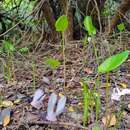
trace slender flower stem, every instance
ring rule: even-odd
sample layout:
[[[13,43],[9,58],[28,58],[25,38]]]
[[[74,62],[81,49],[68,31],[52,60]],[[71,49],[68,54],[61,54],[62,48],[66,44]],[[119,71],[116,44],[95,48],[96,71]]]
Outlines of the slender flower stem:
[[[63,55],[63,59],[64,73],[64,87],[63,87],[65,94],[66,92],[65,93],[65,88],[66,84],[65,86],[66,82],[66,67],[65,63],[66,63],[65,50],[65,45],[64,32],[62,32],[62,49]]]

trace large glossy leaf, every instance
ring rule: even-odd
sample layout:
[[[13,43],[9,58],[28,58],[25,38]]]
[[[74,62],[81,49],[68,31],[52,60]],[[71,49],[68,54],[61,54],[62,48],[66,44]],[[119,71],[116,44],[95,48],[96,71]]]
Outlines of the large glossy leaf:
[[[61,32],[63,32],[67,29],[68,25],[68,19],[66,15],[61,15],[63,16],[60,16],[57,20],[55,24],[56,30],[56,31]]]
[[[92,20],[91,16],[86,16],[84,20],[84,25],[87,32],[88,30],[88,34],[91,36],[95,34],[96,34],[96,29],[93,24],[92,21]]]
[[[109,72],[117,68],[118,67],[128,58],[129,52],[128,50],[124,51],[123,52],[112,56],[105,60],[98,68],[98,72],[100,73],[104,73]]]

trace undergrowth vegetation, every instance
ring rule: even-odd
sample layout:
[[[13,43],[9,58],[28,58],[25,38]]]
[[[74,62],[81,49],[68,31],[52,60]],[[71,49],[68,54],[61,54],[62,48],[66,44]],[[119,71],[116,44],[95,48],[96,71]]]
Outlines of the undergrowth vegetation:
[[[80,7],[84,7],[84,0],[80,4],[78,0],[74,1],[49,1],[11,0],[5,0],[0,2],[0,43],[1,41],[0,48],[0,129],[5,130],[20,129],[25,130],[29,129],[36,130],[34,129],[40,130],[40,128],[47,130],[53,129],[60,130],[75,130],[80,129],[87,130],[107,130],[111,129],[116,130],[124,130],[130,129],[130,101],[130,61],[129,57],[130,53],[129,22],[129,18],[117,20],[117,22],[112,30],[110,22],[115,13],[116,9],[121,10],[115,7],[116,1],[105,1],[99,4],[96,0],[92,3],[88,0],[85,11]],[[101,9],[100,4],[105,5]],[[106,28],[108,24],[110,28]],[[106,29],[110,29],[108,33]],[[121,5],[118,2],[117,5]]]

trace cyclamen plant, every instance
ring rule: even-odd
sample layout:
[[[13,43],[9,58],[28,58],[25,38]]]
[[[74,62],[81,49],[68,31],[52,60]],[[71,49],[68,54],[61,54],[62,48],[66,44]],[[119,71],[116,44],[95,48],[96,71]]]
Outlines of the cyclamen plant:
[[[4,77],[7,81],[9,83],[14,75],[12,74],[14,74],[13,69],[13,58],[12,60],[13,56],[14,51],[15,53],[15,48],[12,42],[8,40],[3,40],[3,44],[2,49],[3,53],[6,53],[7,55],[7,62],[8,63],[4,64]]]
[[[110,86],[108,84],[109,78],[108,74],[109,76],[109,72],[116,70],[119,66],[123,64],[123,61],[124,63],[127,59],[129,55],[129,51],[128,50],[124,51],[118,54],[112,56],[106,59],[98,68],[98,73],[103,74],[103,73],[107,74],[107,79],[106,94],[106,101],[108,105],[108,98],[110,90]],[[114,96],[112,92],[112,98],[119,100],[120,96],[125,94],[130,92],[126,92],[126,89],[125,92],[123,91],[120,92],[119,90],[119,93],[115,93],[114,92]],[[116,94],[117,94],[116,96],[118,97],[115,97],[115,94]]]
[[[64,88],[63,88],[65,92],[65,88],[66,76],[66,68],[65,61],[66,63],[65,49],[65,38],[64,33],[68,27],[68,19],[66,15],[61,15],[63,16],[60,16],[57,20],[55,24],[56,30],[57,32],[61,32],[62,36],[62,48],[63,58],[64,62],[63,60],[64,70]]]

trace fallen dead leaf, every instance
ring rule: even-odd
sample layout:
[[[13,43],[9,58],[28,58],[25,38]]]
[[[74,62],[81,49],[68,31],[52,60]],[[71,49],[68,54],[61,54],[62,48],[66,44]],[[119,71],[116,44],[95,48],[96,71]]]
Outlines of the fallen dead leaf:
[[[7,100],[3,101],[2,102],[0,106],[1,107],[12,107],[13,106],[13,102],[11,101],[5,101]]]
[[[10,118],[11,114],[11,109],[9,108],[7,108],[3,110],[2,111],[0,115],[0,119],[1,125],[5,126],[4,127],[8,125],[10,122],[10,120],[11,116]]]
[[[126,116],[127,113],[128,112],[124,111],[122,112],[123,116]]]
[[[84,71],[85,72],[88,74],[92,74],[93,72],[91,68],[85,68]]]
[[[125,83],[120,83],[121,87],[123,88],[127,88],[127,84]]]
[[[26,115],[27,119],[26,117],[27,121],[38,121],[40,119],[40,115],[37,113],[32,113],[28,112]]]
[[[63,97],[65,95],[63,93],[59,93],[59,97]]]
[[[78,105],[79,106],[83,106],[83,103],[79,102]]]
[[[21,99],[16,99],[14,102],[14,104],[19,104],[21,101]]]
[[[129,62],[130,62],[130,59],[126,60]]]
[[[130,77],[130,73],[125,75],[128,77]]]
[[[111,84],[109,83],[102,83],[100,87],[102,88],[106,88],[108,85],[110,88]]]
[[[108,115],[103,117],[102,120],[103,124],[108,127],[115,126],[117,121],[116,122],[116,117],[113,113],[112,115]]]
[[[4,127],[8,125],[10,121],[10,116],[6,115],[3,120],[3,125]]]
[[[130,109],[130,104],[128,104],[128,109]]]
[[[74,112],[74,109],[71,105],[68,109],[69,112]]]
[[[33,130],[37,130],[34,128],[30,129]]]

